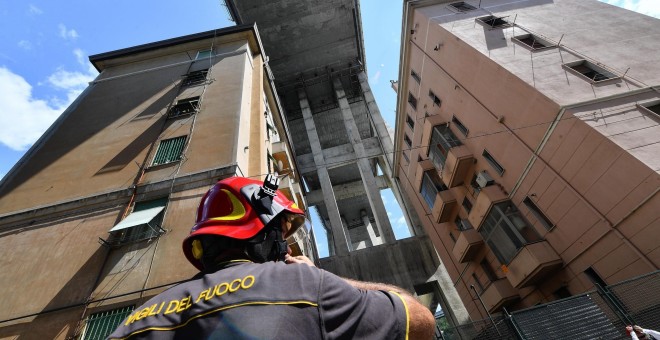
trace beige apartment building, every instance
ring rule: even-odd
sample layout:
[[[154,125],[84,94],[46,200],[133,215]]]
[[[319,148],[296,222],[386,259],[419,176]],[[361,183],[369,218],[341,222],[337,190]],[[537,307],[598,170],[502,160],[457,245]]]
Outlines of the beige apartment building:
[[[404,2],[395,141],[395,177],[414,205],[473,321],[505,308],[513,310],[544,303],[657,270],[660,265],[660,61],[660,20],[592,0],[481,0],[462,1],[430,0]]]
[[[101,73],[0,183],[0,278],[2,309],[0,313],[0,338],[41,339],[104,339],[133,308],[172,285],[193,276],[197,270],[185,260],[180,244],[193,225],[198,204],[204,193],[220,179],[235,175],[260,179],[275,171],[289,176],[282,179],[279,189],[304,208],[297,170],[291,157],[290,138],[256,26],[242,25],[147,44],[91,56],[90,60]],[[295,252],[313,256],[313,244],[303,230],[290,239]]]

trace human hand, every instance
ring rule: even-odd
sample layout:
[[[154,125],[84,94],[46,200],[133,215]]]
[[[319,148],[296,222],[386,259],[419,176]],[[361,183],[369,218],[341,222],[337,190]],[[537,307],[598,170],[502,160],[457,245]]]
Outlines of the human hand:
[[[303,255],[296,256],[292,256],[288,254],[286,254],[284,262],[287,264],[305,264],[310,266],[315,267],[314,263],[307,257]]]

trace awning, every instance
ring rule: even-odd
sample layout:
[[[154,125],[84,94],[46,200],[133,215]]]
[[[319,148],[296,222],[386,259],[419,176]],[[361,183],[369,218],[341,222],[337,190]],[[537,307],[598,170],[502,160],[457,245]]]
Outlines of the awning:
[[[139,211],[136,211],[130,214],[124,219],[119,223],[108,231],[112,232],[141,225],[146,224],[152,221],[165,207],[157,207]]]

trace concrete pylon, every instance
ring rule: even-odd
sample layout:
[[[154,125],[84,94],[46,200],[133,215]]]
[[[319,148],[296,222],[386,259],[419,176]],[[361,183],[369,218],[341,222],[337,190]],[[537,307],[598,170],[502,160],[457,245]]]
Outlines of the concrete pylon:
[[[320,184],[323,191],[323,200],[330,219],[330,227],[332,230],[331,237],[327,242],[333,242],[335,254],[340,256],[348,254],[349,250],[348,244],[341,218],[328,172],[314,121],[305,91],[301,87],[298,91],[300,106],[302,113],[307,134],[314,157],[314,161],[317,168],[317,172]]]

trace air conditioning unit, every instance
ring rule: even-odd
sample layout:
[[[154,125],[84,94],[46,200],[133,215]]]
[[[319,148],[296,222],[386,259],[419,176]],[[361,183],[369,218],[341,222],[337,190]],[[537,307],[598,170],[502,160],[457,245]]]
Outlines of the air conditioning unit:
[[[484,188],[490,185],[494,184],[494,182],[493,178],[484,171],[480,171],[477,176],[476,181],[479,186],[479,187]]]

